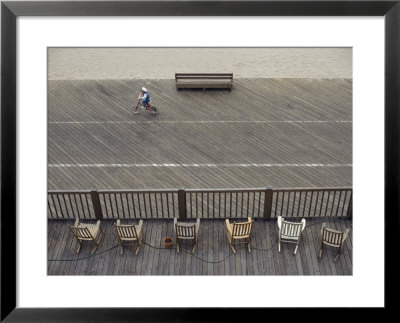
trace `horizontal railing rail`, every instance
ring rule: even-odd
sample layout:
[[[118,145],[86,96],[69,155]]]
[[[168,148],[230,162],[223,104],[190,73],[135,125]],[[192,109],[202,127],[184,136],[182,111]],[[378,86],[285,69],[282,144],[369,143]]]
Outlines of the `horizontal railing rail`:
[[[200,218],[216,219],[233,218],[241,219],[249,217],[258,218],[275,218],[279,216],[292,218],[315,217],[352,217],[352,187],[306,188],[281,188],[275,189],[269,187],[265,188],[250,188],[186,189],[182,188],[176,189],[110,190],[98,190],[94,188],[89,191],[82,190],[60,191],[48,190],[48,219],[72,219],[76,218],[87,219],[169,219],[176,217],[183,219]]]

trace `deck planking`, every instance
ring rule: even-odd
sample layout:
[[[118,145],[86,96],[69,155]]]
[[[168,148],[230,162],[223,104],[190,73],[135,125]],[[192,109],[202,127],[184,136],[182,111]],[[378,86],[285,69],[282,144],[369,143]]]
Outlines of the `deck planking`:
[[[321,220],[317,219],[307,220],[307,226],[302,235],[297,254],[293,255],[294,249],[294,244],[283,243],[279,254],[277,243],[277,223],[272,220],[256,219],[254,224],[251,244],[252,248],[250,255],[245,245],[237,245],[237,255],[233,254],[227,240],[226,234],[225,221],[221,220],[202,220],[199,235],[198,244],[193,255],[190,254],[192,246],[189,242],[182,245],[182,251],[178,254],[175,248],[164,248],[163,243],[163,238],[169,236],[173,237],[173,220],[144,220],[143,235],[144,242],[137,255],[135,255],[136,246],[126,246],[122,256],[119,249],[113,247],[117,246],[117,236],[113,226],[113,221],[102,221],[102,227],[105,231],[105,235],[94,255],[90,257],[91,245],[88,241],[83,243],[80,254],[76,254],[77,243],[66,224],[73,224],[73,220],[49,220],[48,241],[48,259],[68,260],[72,261],[48,261],[48,275],[188,275],[207,275],[211,276],[220,275],[244,276],[265,275],[287,275],[292,276],[315,275],[352,275],[352,229],[340,256],[335,263],[336,249],[325,247],[322,258],[319,258]],[[328,221],[328,226],[340,230],[352,227],[350,222]]]
[[[352,79],[235,79],[233,92],[214,90],[201,91],[195,90],[176,91],[174,80],[53,80],[48,82],[49,95],[48,124],[48,164],[183,164],[258,164],[352,164]],[[48,189],[89,189],[95,186],[101,189],[162,188],[184,187],[188,188],[253,187],[307,187],[352,186],[352,166],[328,167],[282,166],[264,167],[247,167],[220,166],[216,167],[48,167]],[[154,104],[160,107],[160,114],[154,118],[148,113],[132,114],[131,107],[137,103],[137,91],[144,84],[151,91]]]
[[[174,80],[67,80],[49,81],[48,138],[48,164],[55,164],[210,164],[347,164],[351,166],[329,167],[314,167],[294,166],[250,167],[227,166],[207,167],[48,167],[48,188],[56,190],[90,189],[94,186],[103,189],[188,188],[203,188],[272,187],[279,188],[352,186],[352,79],[236,79],[232,92],[213,90],[204,91],[190,90],[176,91]],[[132,247],[121,256],[116,249],[103,253],[99,253],[116,244],[112,223],[105,221],[106,233],[97,255],[86,260],[67,262],[48,262],[48,274],[53,275],[352,275],[352,238],[348,238],[343,253],[337,262],[333,263],[334,252],[326,248],[324,258],[318,259],[319,237],[318,225],[309,227],[303,235],[297,256],[293,256],[293,247],[284,245],[281,253],[277,253],[277,231],[275,222],[256,219],[257,230],[252,242],[253,250],[250,255],[242,248],[233,256],[227,242],[223,219],[203,221],[194,258],[185,252],[176,255],[176,250],[154,249],[144,244],[136,257]],[[49,220],[48,259],[64,259],[78,257],[75,253],[76,245],[64,221]],[[165,220],[146,220],[145,240],[151,244],[161,246],[162,237],[173,236],[172,224]],[[144,84],[151,90],[153,101],[160,109],[160,114],[154,117],[147,113],[132,114],[131,108],[137,101],[137,90]],[[212,261],[226,258],[224,262],[214,263],[201,262],[197,257]],[[80,256],[89,254],[91,248],[83,245]],[[333,227],[344,229],[348,224],[334,222]],[[272,249],[264,252],[258,249]]]

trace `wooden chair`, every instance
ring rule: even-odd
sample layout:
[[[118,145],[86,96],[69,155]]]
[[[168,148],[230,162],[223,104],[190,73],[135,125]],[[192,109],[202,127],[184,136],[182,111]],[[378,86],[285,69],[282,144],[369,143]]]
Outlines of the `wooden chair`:
[[[178,222],[178,218],[174,218],[174,229],[176,237],[177,248],[177,252],[179,253],[180,243],[181,240],[193,240],[193,244],[192,253],[194,252],[197,242],[198,238],[198,233],[200,225],[200,218],[197,218],[196,223],[192,223]]]
[[[331,229],[326,227],[326,223],[325,221],[322,225],[321,232],[322,239],[321,240],[321,245],[319,257],[321,258],[322,256],[324,244],[333,247],[338,248],[338,252],[334,260],[335,261],[337,260],[341,253],[343,246],[344,243],[348,235],[350,229],[348,227],[344,232]]]
[[[250,218],[252,217],[248,217],[248,221],[247,222],[237,223],[236,222],[230,223],[228,219],[226,219],[227,235],[230,246],[235,254],[237,252],[236,251],[234,247],[235,240],[237,240],[246,239],[245,243],[247,243],[249,254],[251,251],[250,243],[251,241],[251,235],[253,223],[254,221]]]
[[[79,245],[77,251],[78,254],[80,251],[83,240],[92,241],[95,245],[93,249],[91,250],[91,254],[96,250],[99,244],[104,233],[100,225],[100,220],[98,220],[96,224],[83,223],[77,218],[73,226],[69,225],[68,226],[73,234],[77,240]]]
[[[141,246],[143,220],[139,220],[139,224],[138,225],[132,224],[121,224],[120,220],[118,218],[117,223],[114,223],[118,237],[120,248],[121,246],[121,256],[123,253],[123,248],[124,244],[127,245],[133,245],[136,240],[138,243],[135,254],[137,254]]]
[[[298,247],[302,231],[304,230],[306,224],[306,220],[302,218],[301,222],[295,222],[287,221],[279,215],[277,221],[279,230],[278,243],[278,250],[280,253],[281,246],[281,242],[293,243],[296,244],[295,251],[294,249],[294,254],[296,254]]]

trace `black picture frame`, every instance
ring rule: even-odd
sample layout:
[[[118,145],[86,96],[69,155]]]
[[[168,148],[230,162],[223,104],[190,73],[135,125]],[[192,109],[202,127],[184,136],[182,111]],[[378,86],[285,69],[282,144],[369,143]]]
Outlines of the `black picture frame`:
[[[396,298],[391,292],[398,289],[398,274],[391,274],[393,265],[389,262],[398,256],[396,243],[389,243],[391,237],[399,237],[399,174],[400,78],[400,1],[325,1],[321,0],[309,1],[270,1],[266,0],[250,1],[152,1],[147,1],[74,1],[70,2],[52,1],[2,1],[1,6],[1,287],[1,321],[8,322],[125,322],[132,321],[137,322],[236,321],[250,309],[252,318],[265,313],[258,313],[268,309],[268,304],[263,308],[215,308],[211,309],[191,308],[58,308],[16,308],[17,293],[16,234],[16,192],[17,188],[16,123],[16,48],[17,40],[16,19],[20,16],[135,16],[139,15],[144,16],[384,16],[385,22],[385,154],[384,194],[385,212],[385,309],[390,310],[396,306]],[[371,197],[365,197],[365,203],[370,203]]]

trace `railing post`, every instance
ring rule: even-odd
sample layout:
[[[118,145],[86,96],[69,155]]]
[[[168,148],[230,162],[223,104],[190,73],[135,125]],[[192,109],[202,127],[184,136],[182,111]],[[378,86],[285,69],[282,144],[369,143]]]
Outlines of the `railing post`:
[[[185,219],[187,218],[186,211],[186,194],[184,188],[184,187],[178,189],[178,200],[179,214],[179,218],[181,219]]]
[[[352,219],[352,199],[353,191],[351,191],[351,195],[347,211],[347,217],[351,219]]]
[[[271,186],[268,186],[265,191],[264,210],[263,218],[271,218],[272,204],[273,193],[272,188]]]
[[[103,218],[103,216],[100,201],[98,192],[96,187],[93,187],[90,193],[93,207],[96,219],[98,220],[102,220]]]

